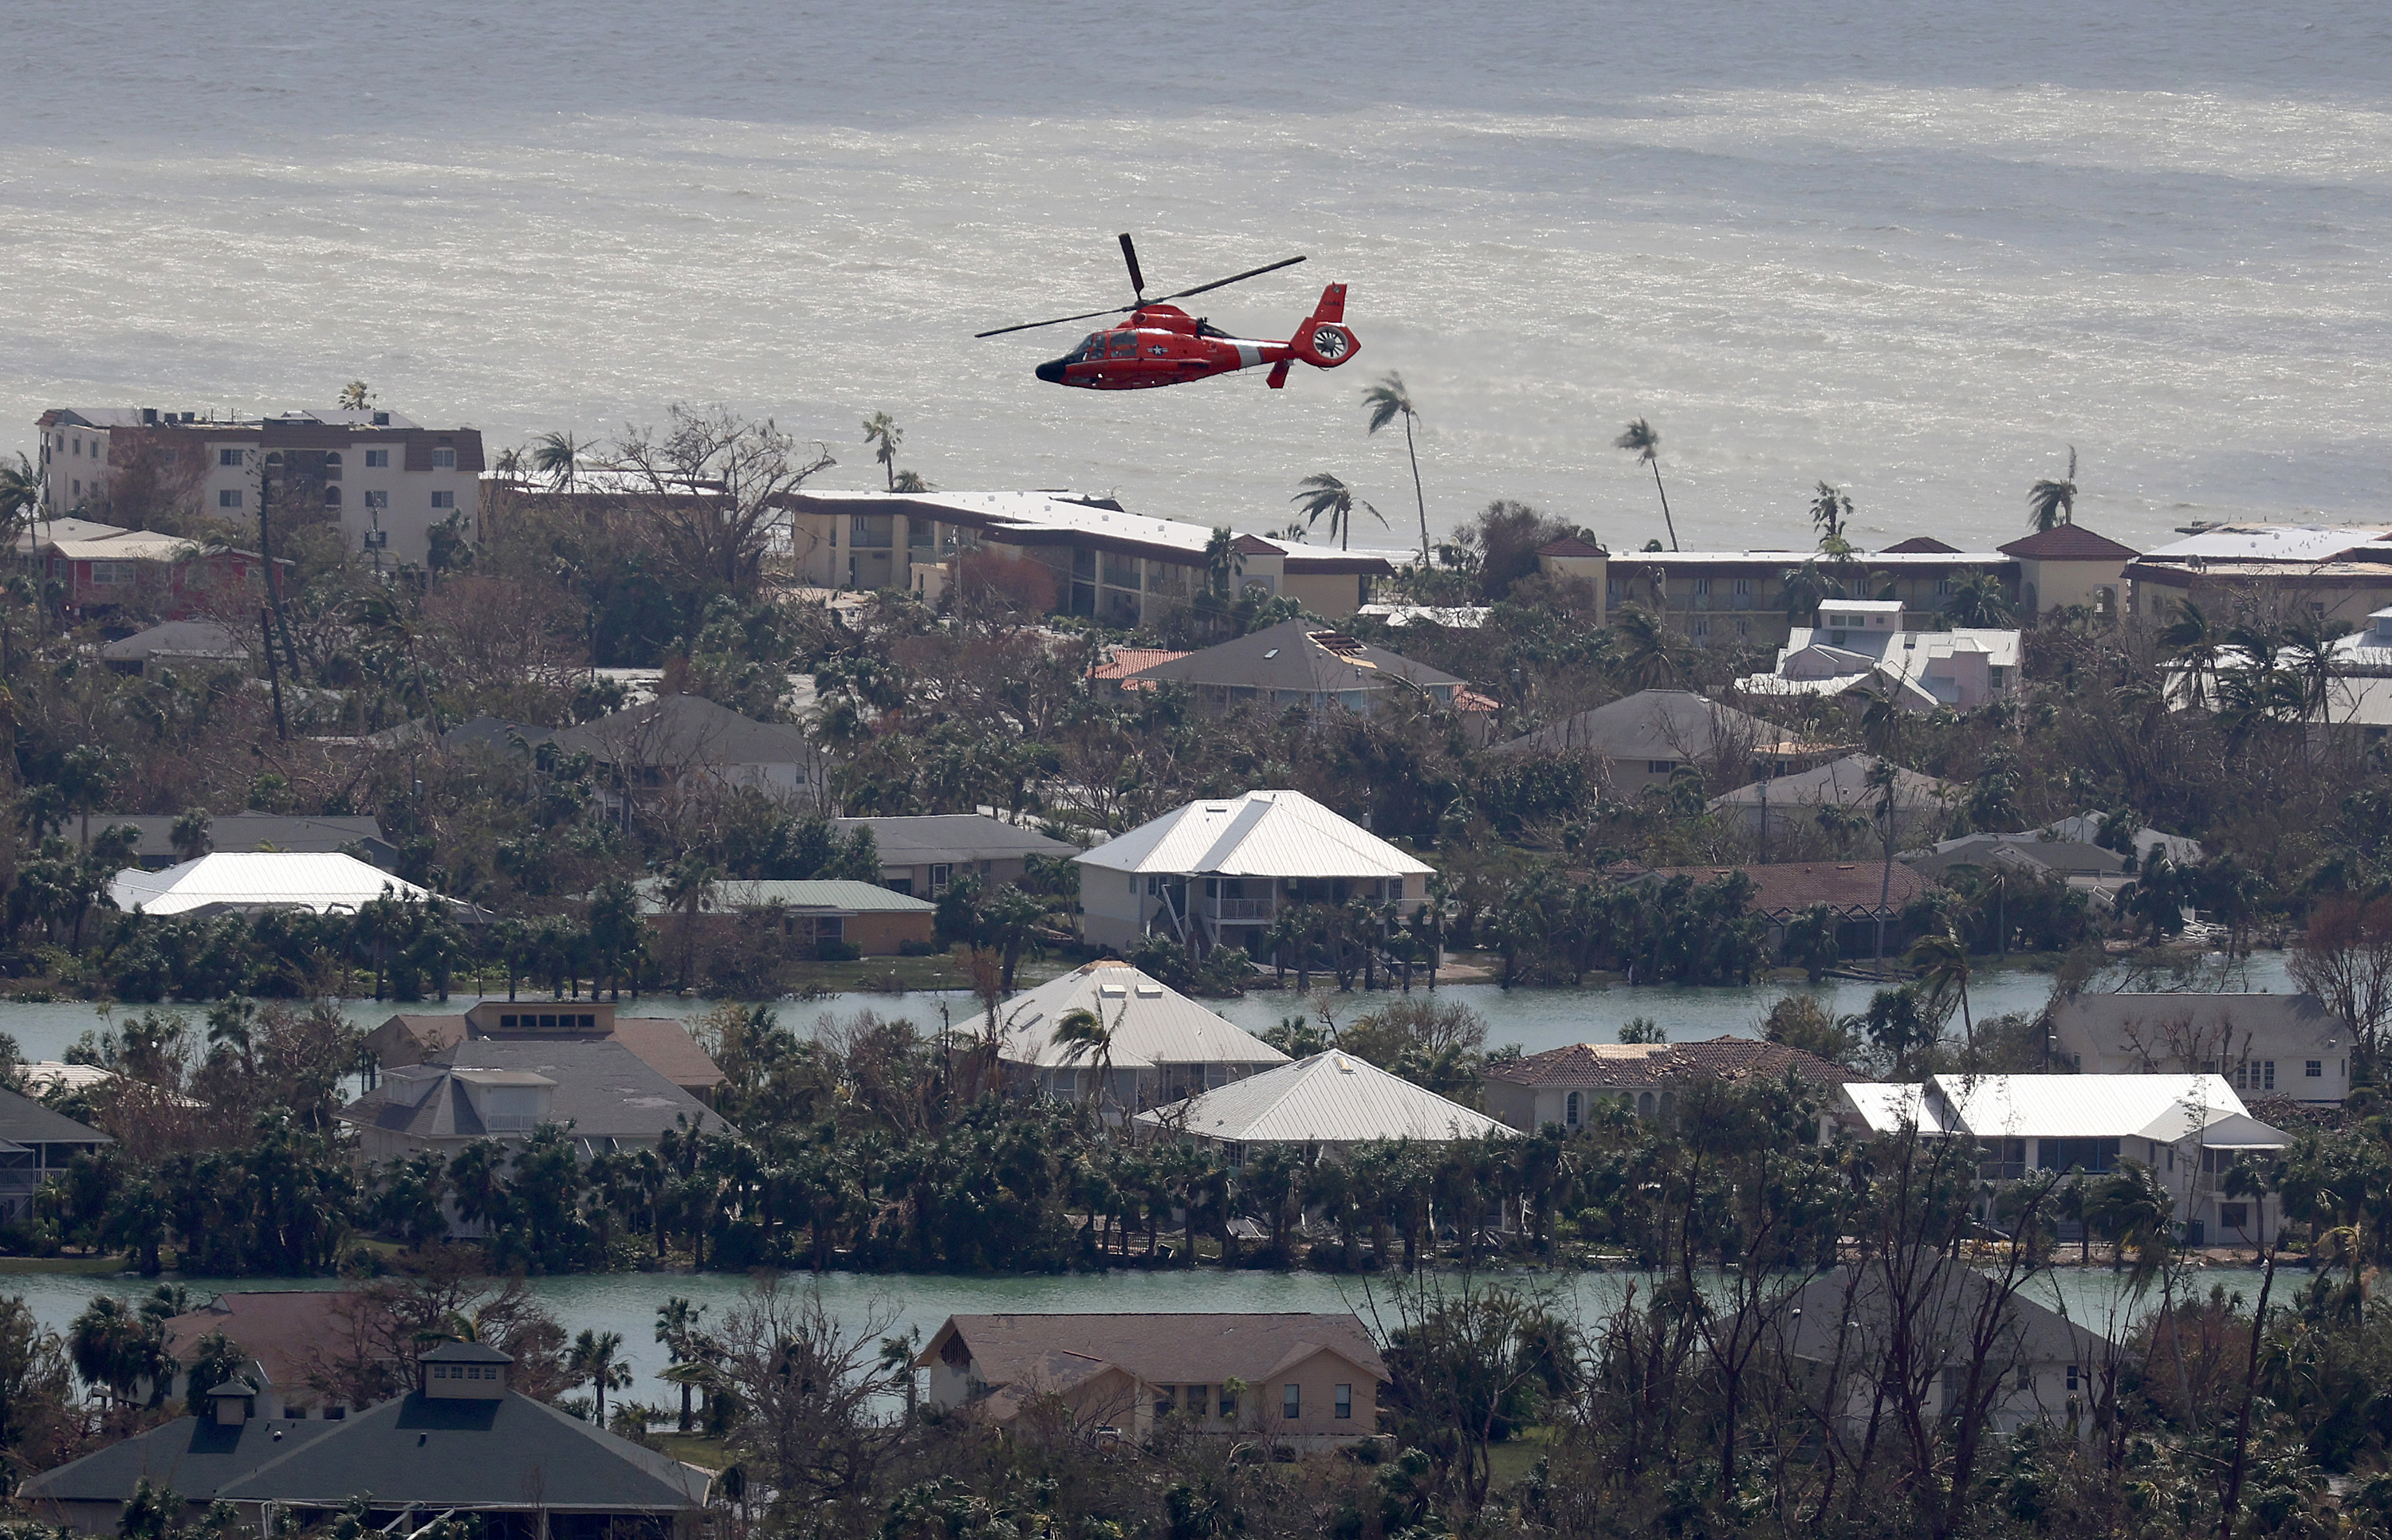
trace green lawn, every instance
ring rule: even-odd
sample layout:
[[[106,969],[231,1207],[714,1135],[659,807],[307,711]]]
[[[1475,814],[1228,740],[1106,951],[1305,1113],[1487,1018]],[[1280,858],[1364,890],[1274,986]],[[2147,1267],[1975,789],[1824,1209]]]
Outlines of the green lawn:
[[[131,1265],[127,1258],[116,1254],[92,1257],[0,1257],[0,1274],[45,1274],[80,1275],[106,1275],[126,1271]]]

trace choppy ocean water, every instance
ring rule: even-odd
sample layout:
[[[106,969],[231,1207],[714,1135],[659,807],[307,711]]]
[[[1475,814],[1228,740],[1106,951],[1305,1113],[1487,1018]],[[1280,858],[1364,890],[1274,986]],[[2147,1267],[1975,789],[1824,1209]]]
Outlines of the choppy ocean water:
[[[2081,451],[2079,519],[2132,540],[2215,516],[2392,518],[2392,12],[2350,0],[2249,10],[2219,4],[1772,4],[1275,6],[1242,0],[1176,6],[559,3],[87,7],[23,0],[7,6],[15,85],[0,137],[0,449],[25,446],[46,404],[253,409],[321,402],[355,375],[419,420],[474,423],[502,444],[553,426],[601,434],[686,396],[762,411],[845,452],[827,485],[872,485],[855,420],[886,408],[908,426],[905,461],[941,485],[1111,488],[1139,511],[1274,528],[1299,477],[1332,469],[1386,512],[1398,545],[1411,516],[1399,444],[1362,434],[1358,389],[1381,369],[1401,369],[1420,401],[1431,523],[1443,526],[1495,495],[1526,498],[1634,544],[1660,529],[1649,482],[1607,441],[1631,415],[1659,425],[1681,536],[1689,546],[1804,544],[1803,495],[1823,475],[1852,488],[1862,533],[2007,538],[2022,529],[2024,486]],[[975,343],[975,330],[1127,298],[1110,236],[1135,228],[1154,287],[1176,287],[1301,250],[1310,264],[1212,297],[1213,318],[1246,335],[1281,333],[1331,278],[1348,281],[1362,357],[1269,394],[1257,377],[1124,395],[1058,391],[1028,376],[1073,330]]]

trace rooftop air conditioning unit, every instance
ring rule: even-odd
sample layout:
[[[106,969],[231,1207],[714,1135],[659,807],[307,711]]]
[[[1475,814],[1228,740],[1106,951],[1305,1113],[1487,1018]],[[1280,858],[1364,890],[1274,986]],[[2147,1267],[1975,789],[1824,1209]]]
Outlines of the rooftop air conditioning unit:
[[[376,411],[371,414],[371,421],[373,426],[388,426],[390,421],[390,414],[386,411]]]

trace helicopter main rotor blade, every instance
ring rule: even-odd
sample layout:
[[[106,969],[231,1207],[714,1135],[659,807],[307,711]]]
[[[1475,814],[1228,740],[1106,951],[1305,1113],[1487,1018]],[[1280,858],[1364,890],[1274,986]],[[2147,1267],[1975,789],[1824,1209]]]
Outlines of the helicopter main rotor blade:
[[[1124,314],[1133,311],[1138,306],[1125,306],[1028,323],[1021,323],[975,333],[975,338],[985,338],[1021,330],[1037,329],[1060,324]]]
[[[1142,274],[1130,233],[1123,232],[1118,238],[1125,260],[1135,293],[1142,302],[1144,285]]]
[[[1202,293],[1255,277],[1302,263],[1307,260],[1306,256],[1299,255],[1243,272],[1234,276],[1164,296],[1159,300],[1146,303],[1161,303]]]

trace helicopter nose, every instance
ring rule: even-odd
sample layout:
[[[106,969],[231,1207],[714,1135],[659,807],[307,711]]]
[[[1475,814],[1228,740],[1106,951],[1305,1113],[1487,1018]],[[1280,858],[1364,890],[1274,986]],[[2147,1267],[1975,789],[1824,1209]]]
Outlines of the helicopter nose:
[[[1067,360],[1059,359],[1038,365],[1035,369],[1036,378],[1045,382],[1065,383],[1065,369]]]

